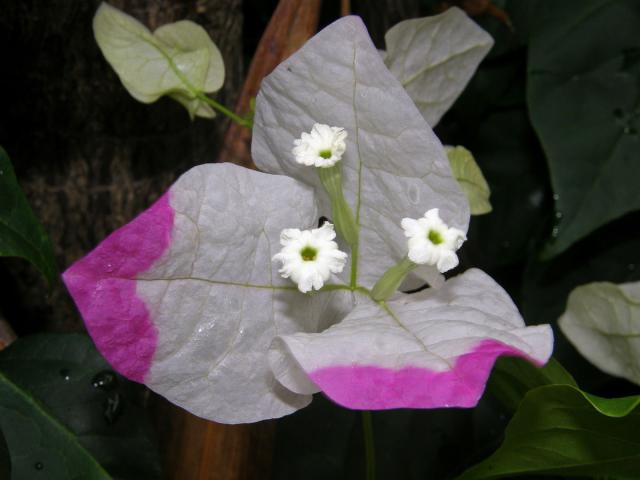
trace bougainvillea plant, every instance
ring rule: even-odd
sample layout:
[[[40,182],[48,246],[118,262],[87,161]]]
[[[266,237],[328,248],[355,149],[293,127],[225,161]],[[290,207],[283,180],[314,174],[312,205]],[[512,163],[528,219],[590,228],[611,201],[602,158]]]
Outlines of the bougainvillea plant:
[[[254,110],[252,156],[261,173],[229,164],[200,165],[185,173],[153,206],[114,233],[65,272],[64,279],[98,348],[115,369],[199,416],[225,423],[251,422],[284,416],[308,405],[314,393],[321,392],[344,407],[358,409],[473,407],[478,402],[496,357],[514,354],[542,366],[552,354],[553,338],[549,325],[526,327],[512,300],[494,280],[475,268],[445,280],[441,273],[457,266],[456,251],[465,239],[470,215],[468,200],[453,175],[444,149],[431,128],[454,101],[489,48],[492,39],[455,8],[441,16],[401,23],[387,34],[387,51],[383,55],[374,47],[360,18],[347,16],[326,27],[264,80]],[[193,80],[183,91],[173,86],[167,91],[196,114],[212,115]],[[427,283],[432,286],[411,295],[400,291]],[[147,30],[147,42],[161,42]],[[330,220],[319,226],[321,216]]]

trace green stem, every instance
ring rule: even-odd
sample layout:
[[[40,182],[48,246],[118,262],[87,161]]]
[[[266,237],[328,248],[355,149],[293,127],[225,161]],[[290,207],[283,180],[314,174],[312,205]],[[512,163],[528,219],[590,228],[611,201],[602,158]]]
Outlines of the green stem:
[[[376,476],[375,446],[375,445],[371,412],[367,410],[362,410],[362,419],[364,438],[366,465],[366,480],[375,480]]]
[[[342,188],[341,165],[338,163],[328,168],[318,167],[317,171],[322,184],[330,198],[332,211],[332,220],[339,235],[352,247],[358,242],[358,235],[357,230],[352,212],[344,197]]]
[[[352,248],[352,260],[351,265],[350,282],[350,286],[355,289],[357,286],[358,262],[359,248],[359,243],[356,243]]]
[[[201,91],[192,85],[187,77],[178,67],[171,56],[167,54],[164,50],[154,43],[145,40],[157,50],[167,61],[170,68],[174,73],[183,83],[189,92],[197,98],[203,101],[219,112],[225,115],[237,123],[250,129],[252,128],[253,122],[249,119],[241,117],[217,102],[207,96]]]
[[[209,105],[216,110],[225,115],[240,125],[251,129],[254,123],[249,119],[241,117],[203,93],[199,91],[196,95],[197,98],[203,101]]]

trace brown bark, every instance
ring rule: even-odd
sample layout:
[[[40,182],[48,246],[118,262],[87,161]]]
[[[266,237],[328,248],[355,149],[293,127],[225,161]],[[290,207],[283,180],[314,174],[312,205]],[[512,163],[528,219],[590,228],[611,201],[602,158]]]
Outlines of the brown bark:
[[[184,108],[171,100],[161,100],[151,105],[140,104],[128,94],[101,54],[93,38],[91,21],[100,0],[55,0],[44,2],[25,0],[4,5],[0,17],[0,53],[3,60],[0,95],[3,111],[0,121],[0,141],[12,159],[19,179],[35,211],[51,237],[61,271],[89,251],[109,233],[130,220],[163,192],[187,168],[214,159],[227,123],[223,118],[191,122]],[[242,35],[241,0],[111,0],[111,4],[133,15],[153,29],[164,23],[186,18],[193,20],[205,27],[221,50],[226,66],[225,88],[216,95],[222,103],[232,104],[237,94],[242,72]],[[82,330],[82,323],[63,286],[58,283],[47,296],[45,284],[25,261],[8,261],[0,269],[1,284],[0,309],[20,334],[45,329],[56,331]]]

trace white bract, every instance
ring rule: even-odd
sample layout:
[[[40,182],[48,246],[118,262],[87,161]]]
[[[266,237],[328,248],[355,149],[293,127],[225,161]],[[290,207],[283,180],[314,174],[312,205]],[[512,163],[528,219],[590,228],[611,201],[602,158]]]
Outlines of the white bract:
[[[435,265],[441,273],[448,271],[457,266],[459,262],[456,253],[466,239],[465,233],[458,229],[450,227],[442,221],[439,215],[439,210],[435,208],[427,211],[423,217],[418,219],[404,218],[401,223],[404,233],[408,237],[409,259],[416,264],[422,264]]]
[[[256,165],[268,173],[259,173],[229,164],[201,165],[184,174],[154,206],[111,235],[63,275],[99,349],[114,368],[201,417],[224,423],[252,422],[287,415],[307,405],[318,389],[346,407],[362,409],[468,407],[476,405],[497,355],[518,355],[541,365],[548,359],[554,342],[550,326],[527,327],[506,293],[484,273],[472,270],[418,294],[374,298],[370,290],[387,271],[407,255],[407,241],[396,221],[404,217],[420,218],[427,208],[435,208],[422,219],[403,221],[422,236],[415,246],[433,263],[411,272],[426,280],[457,264],[456,249],[462,244],[469,220],[469,205],[452,174],[442,146],[403,87],[383,63],[359,17],[345,17],[326,28],[266,77],[257,98],[251,151]],[[318,218],[325,215],[340,226],[338,213],[348,211],[353,211],[353,233],[339,240],[349,255],[339,250],[331,223],[314,230]],[[291,146],[304,125],[314,125],[317,119],[324,121],[294,143],[304,165],[292,160]],[[277,272],[273,260],[282,262],[281,274],[295,281],[302,292],[319,289],[331,278],[331,286],[311,295],[303,295]],[[339,168],[313,170],[304,164],[328,166],[341,158]],[[463,62],[461,76],[476,67]],[[332,209],[341,193],[344,208]],[[450,91],[442,91],[445,103],[450,101]]]
[[[304,165],[325,168],[331,167],[341,160],[342,156],[346,149],[345,141],[347,134],[344,128],[337,127],[333,127],[323,124],[315,123],[312,129],[309,133],[303,131],[301,138],[294,140],[294,147],[292,152],[295,156],[296,162]]]
[[[333,225],[326,221],[322,227],[310,230],[284,229],[281,233],[280,242],[283,247],[279,253],[273,256],[273,260],[282,262],[282,267],[279,271],[284,278],[290,278],[297,284],[300,291],[305,293],[313,289],[317,290],[321,289],[332,273],[341,273],[346,263],[347,254],[339,250],[337,243],[333,240],[336,236]]]
[[[601,370],[609,374],[625,378],[640,386],[640,282],[616,284],[605,282],[596,282],[576,287],[569,295],[566,310],[559,319],[558,326],[569,340],[584,357]]]

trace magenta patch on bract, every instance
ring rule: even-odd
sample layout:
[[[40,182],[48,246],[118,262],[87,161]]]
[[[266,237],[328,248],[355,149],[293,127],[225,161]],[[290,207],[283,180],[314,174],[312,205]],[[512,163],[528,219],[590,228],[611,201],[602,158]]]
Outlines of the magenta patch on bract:
[[[474,407],[483,393],[487,379],[497,357],[501,355],[519,356],[534,361],[522,352],[495,340],[485,340],[470,352],[458,357],[452,370],[437,372],[417,367],[407,367],[397,370],[374,366],[334,366],[319,369],[311,373],[310,377],[327,396],[337,403],[348,408],[377,410],[403,408]]]
[[[129,379],[142,382],[150,367],[157,343],[157,332],[146,305],[136,294],[136,276],[148,270],[170,245],[174,214],[169,202],[169,196],[167,192],[152,206],[131,222],[112,233],[89,254],[72,265],[63,275],[65,283],[83,317],[88,330],[99,350],[114,368]]]

